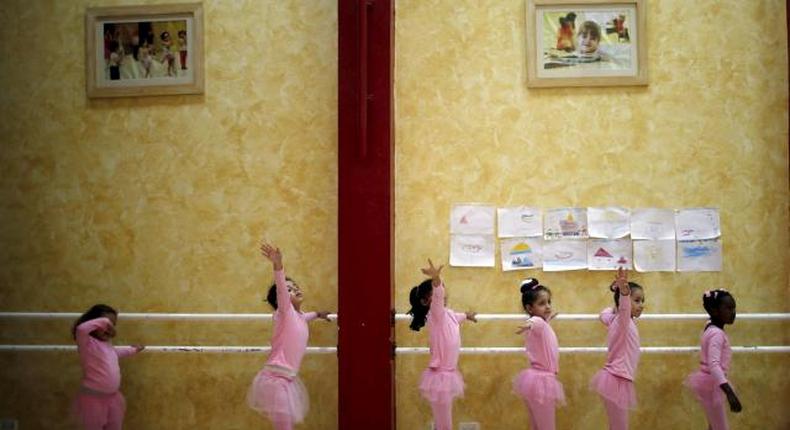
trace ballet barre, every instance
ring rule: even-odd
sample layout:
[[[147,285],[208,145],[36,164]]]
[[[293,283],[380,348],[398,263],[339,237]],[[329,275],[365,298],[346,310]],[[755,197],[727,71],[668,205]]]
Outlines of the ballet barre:
[[[270,346],[146,346],[145,352],[168,353],[268,353],[272,350]],[[51,352],[63,351],[76,352],[77,348],[75,345],[0,345],[0,352]],[[524,347],[460,347],[461,354],[477,355],[490,354],[498,355],[505,354],[524,354]],[[790,346],[731,346],[732,353],[790,353]],[[653,354],[694,353],[699,351],[699,346],[670,346],[660,347],[640,347],[641,353]],[[560,347],[558,351],[562,354],[570,354],[607,353],[607,347]],[[426,347],[396,347],[396,355],[405,355],[428,354],[430,349]],[[306,354],[334,354],[338,352],[337,347],[307,347]]]
[[[484,354],[525,354],[525,347],[460,347],[461,354],[469,354],[473,355]],[[790,352],[790,346],[731,346],[733,353],[785,353]],[[664,353],[678,353],[699,352],[700,346],[668,346],[666,347],[641,347],[640,351],[647,354]],[[559,347],[559,352],[567,354],[606,353],[608,347]],[[425,347],[397,347],[395,353],[404,355],[419,354],[429,354],[429,348]]]
[[[704,321],[710,319],[709,315],[701,313],[688,314],[675,313],[671,314],[642,314],[638,320],[700,320]],[[743,314],[737,314],[736,320],[790,320],[790,313],[745,313]],[[490,321],[505,320],[522,321],[527,318],[526,314],[506,314],[477,314],[476,319],[480,321]],[[599,314],[567,314],[559,313],[554,320],[584,321],[587,320],[599,320]],[[410,320],[411,316],[407,314],[396,314],[396,320]]]
[[[230,313],[226,314],[218,313],[134,313],[118,312],[119,318],[131,320],[160,320],[164,321],[183,320],[208,320],[212,321],[221,320],[238,321],[261,320],[265,321],[273,319],[273,314],[269,313]],[[41,319],[78,319],[83,314],[72,312],[0,312],[0,318],[14,319],[18,318]],[[337,320],[337,314],[328,314],[329,320]]]
[[[155,346],[146,346],[144,352],[171,353],[267,353],[271,352],[271,346]],[[77,351],[77,345],[0,345],[0,352],[28,352]],[[337,347],[306,347],[306,353],[311,354],[333,354],[337,353]]]
[[[272,320],[274,314],[268,313],[159,313],[121,312],[118,317],[131,320],[165,320],[169,321],[176,320],[206,320],[215,321],[219,320],[238,321],[261,320]],[[78,319],[81,313],[74,312],[0,312],[0,318],[11,319],[21,318],[40,319]],[[703,313],[668,313],[666,314],[644,314],[640,316],[639,320],[707,320],[709,316]],[[737,320],[790,320],[790,313],[741,313],[737,315]],[[477,314],[476,318],[480,321],[501,321],[505,320],[522,321],[526,318],[526,314],[493,313],[495,314]],[[579,321],[594,320],[599,319],[599,314],[586,314],[582,313],[572,314],[566,314],[560,313],[555,320]],[[410,320],[411,316],[403,313],[399,313],[394,316],[397,321]],[[337,314],[329,314],[329,320],[337,320]]]

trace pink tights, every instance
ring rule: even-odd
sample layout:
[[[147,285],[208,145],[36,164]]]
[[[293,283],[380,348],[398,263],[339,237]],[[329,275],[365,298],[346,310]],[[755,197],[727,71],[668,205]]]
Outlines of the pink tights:
[[[431,402],[431,406],[433,414],[435,429],[438,430],[452,430],[452,401],[445,402]]]
[[[121,430],[122,428],[125,411],[125,400],[120,391],[112,394],[106,395],[83,393],[78,394],[77,405],[79,417],[84,430]]]
[[[709,401],[701,402],[706,415],[710,430],[729,430],[726,414],[727,401],[720,401],[716,402],[709,400]],[[721,393],[716,392],[715,395],[721,395]]]
[[[293,424],[291,419],[289,418],[280,418],[272,421],[274,428],[274,430],[292,430],[293,428]]]
[[[540,403],[536,401],[530,401],[526,401],[530,416],[531,428],[533,430],[555,430],[555,407],[554,402],[550,402]]]
[[[612,402],[604,398],[604,403],[608,417],[610,430],[627,430],[629,423],[629,413],[628,409],[623,408]]]

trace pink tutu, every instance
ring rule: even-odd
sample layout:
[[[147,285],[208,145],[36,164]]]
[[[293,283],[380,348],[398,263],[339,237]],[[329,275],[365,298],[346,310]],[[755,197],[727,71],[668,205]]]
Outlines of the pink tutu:
[[[430,402],[449,402],[458,397],[462,397],[464,393],[464,383],[463,378],[458,370],[437,370],[428,368],[422,373],[419,388],[422,395]]]
[[[297,423],[302,422],[309,408],[309,399],[305,388],[298,376],[285,374],[265,367],[255,377],[248,391],[247,400],[249,407],[273,420],[289,417],[292,422]]]
[[[514,392],[526,401],[536,401],[541,404],[552,403],[563,405],[565,404],[565,399],[562,385],[559,381],[554,373],[529,368],[520,372],[513,380],[513,388]]]
[[[690,389],[698,400],[704,404],[708,404],[712,402],[713,405],[719,405],[725,401],[725,395],[713,377],[709,374],[699,370],[692,373],[686,378],[684,385]]]
[[[124,397],[120,391],[110,394],[101,393],[86,389],[82,389],[74,399],[72,403],[71,413],[74,420],[79,424],[80,428],[86,427],[105,426],[109,421],[122,422],[126,411],[126,402]]]
[[[596,392],[605,399],[613,403],[623,409],[634,409],[637,404],[637,398],[633,381],[613,375],[604,369],[601,369],[592,379],[590,383],[590,389]]]

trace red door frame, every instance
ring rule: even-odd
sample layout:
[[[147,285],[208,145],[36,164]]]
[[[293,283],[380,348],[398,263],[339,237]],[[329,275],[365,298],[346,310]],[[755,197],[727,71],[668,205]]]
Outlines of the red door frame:
[[[394,331],[392,321],[393,168],[392,98],[393,40],[393,0],[339,0],[338,5],[338,106],[339,175],[338,220],[338,291],[339,334],[338,341],[339,387],[338,428],[345,430],[391,430],[395,428],[394,387]]]

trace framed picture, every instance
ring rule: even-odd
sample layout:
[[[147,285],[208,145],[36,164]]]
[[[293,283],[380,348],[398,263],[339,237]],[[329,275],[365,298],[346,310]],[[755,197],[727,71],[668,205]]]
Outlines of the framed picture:
[[[527,0],[526,22],[527,60],[527,87],[623,86],[628,85],[648,85],[646,33],[646,0]]]
[[[85,21],[86,43],[86,82],[87,96],[91,98],[188,94],[202,94],[204,90],[203,51],[203,9],[200,3],[185,4],[87,8]]]

